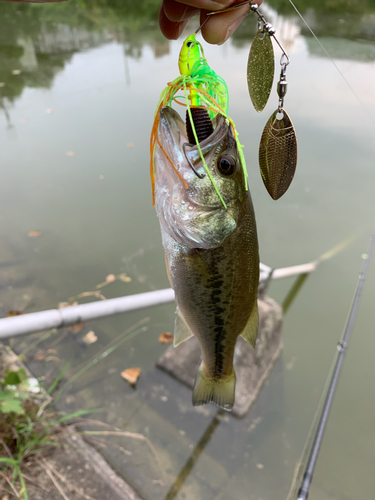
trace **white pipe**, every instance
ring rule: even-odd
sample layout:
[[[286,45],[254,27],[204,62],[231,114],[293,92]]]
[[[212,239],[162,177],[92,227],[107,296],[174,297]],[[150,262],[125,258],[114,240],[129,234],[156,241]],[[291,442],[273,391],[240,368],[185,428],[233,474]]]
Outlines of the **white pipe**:
[[[167,303],[174,301],[174,293],[172,289],[165,289],[154,291],[84,304],[75,306],[70,306],[63,308],[49,310],[12,317],[0,319],[0,339],[46,330],[68,326],[76,323],[104,317]],[[286,268],[275,269],[272,275],[272,279],[278,279],[312,272],[317,268],[317,262],[310,263]],[[266,280],[273,269],[263,264],[260,264],[260,281]]]
[[[294,266],[283,268],[275,269],[272,275],[272,279],[279,279],[293,276],[302,274],[306,274],[315,271],[319,262],[312,262],[310,263]]]
[[[80,305],[49,310],[12,317],[0,319],[0,339],[55,328],[59,328],[76,323],[127,312],[148,307],[164,304],[174,301],[174,293],[172,289],[161,290],[144,293],[89,303]]]

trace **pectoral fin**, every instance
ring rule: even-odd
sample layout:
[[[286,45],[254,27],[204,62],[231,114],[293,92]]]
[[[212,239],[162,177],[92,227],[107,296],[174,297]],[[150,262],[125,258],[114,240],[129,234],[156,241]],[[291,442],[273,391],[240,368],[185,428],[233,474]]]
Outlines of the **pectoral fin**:
[[[176,347],[183,342],[187,340],[193,336],[193,334],[179,310],[177,307],[176,312],[175,324],[174,333],[174,347]]]
[[[257,338],[258,332],[258,325],[259,321],[257,301],[255,301],[254,306],[247,323],[241,335],[254,349]]]

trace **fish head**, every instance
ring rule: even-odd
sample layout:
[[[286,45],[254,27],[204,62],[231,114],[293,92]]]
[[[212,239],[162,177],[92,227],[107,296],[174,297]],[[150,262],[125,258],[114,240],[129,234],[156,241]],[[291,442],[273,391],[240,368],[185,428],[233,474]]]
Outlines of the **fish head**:
[[[211,176],[209,176],[201,158],[197,145],[188,144],[185,124],[177,112],[170,107],[163,107],[160,112],[160,120],[158,132],[158,139],[163,149],[157,144],[155,152],[155,180],[156,208],[162,228],[176,241],[191,248],[211,249],[217,247],[236,229],[243,204],[247,197],[246,183],[237,146],[231,126],[223,115],[216,115],[213,133],[199,144]],[[214,187],[213,180],[226,206],[224,206]]]

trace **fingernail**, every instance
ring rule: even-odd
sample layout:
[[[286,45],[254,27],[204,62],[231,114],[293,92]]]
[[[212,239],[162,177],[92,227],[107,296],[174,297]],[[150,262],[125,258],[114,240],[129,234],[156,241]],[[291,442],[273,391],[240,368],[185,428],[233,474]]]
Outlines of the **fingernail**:
[[[224,44],[227,40],[234,32],[238,27],[244,19],[250,13],[247,13],[237,19],[228,27],[224,40],[217,45],[220,45]]]

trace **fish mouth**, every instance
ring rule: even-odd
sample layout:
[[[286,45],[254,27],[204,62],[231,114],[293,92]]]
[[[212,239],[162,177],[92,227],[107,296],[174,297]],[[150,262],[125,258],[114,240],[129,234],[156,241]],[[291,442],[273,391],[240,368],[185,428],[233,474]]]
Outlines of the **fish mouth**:
[[[189,129],[191,126],[187,114],[187,123],[185,123],[177,112],[169,106],[164,106],[160,112],[160,119],[159,134],[161,142],[166,145],[166,150],[173,163],[182,175],[188,168],[195,173],[198,177],[202,178],[206,175],[206,171],[201,161],[201,156],[197,144],[192,142],[193,137]],[[206,157],[213,149],[217,147],[227,134],[229,128],[223,115],[219,114],[211,122],[213,132],[207,135],[209,127],[206,127],[204,139],[199,140],[199,146],[204,157]],[[203,138],[198,129],[197,133],[198,139]],[[201,110],[194,107],[191,111],[195,109]],[[196,165],[199,161],[200,165]]]

